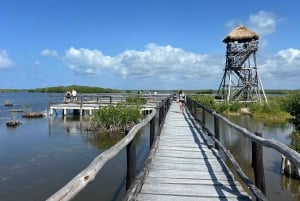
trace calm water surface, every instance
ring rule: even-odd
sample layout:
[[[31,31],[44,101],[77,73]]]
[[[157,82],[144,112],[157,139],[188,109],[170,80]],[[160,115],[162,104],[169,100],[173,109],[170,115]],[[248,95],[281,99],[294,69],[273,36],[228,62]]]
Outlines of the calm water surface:
[[[64,185],[72,178],[88,165],[94,158],[119,140],[110,136],[105,137],[84,131],[89,117],[82,117],[70,115],[63,117],[60,113],[56,116],[38,119],[28,119],[20,117],[23,113],[18,112],[13,115],[8,111],[12,109],[23,109],[25,104],[32,111],[43,111],[48,109],[49,95],[44,93],[0,93],[0,201],[37,201],[46,199]],[[87,188],[80,193],[74,200],[120,200],[124,193],[126,169],[125,152],[123,150],[115,159],[109,162],[98,175],[94,181],[89,184]],[[142,133],[138,140],[138,145],[137,152],[138,168],[140,168],[149,148],[147,141],[147,136]],[[22,122],[20,126],[13,128],[6,127],[6,122],[14,118]],[[9,107],[3,105],[7,99],[15,106]]]

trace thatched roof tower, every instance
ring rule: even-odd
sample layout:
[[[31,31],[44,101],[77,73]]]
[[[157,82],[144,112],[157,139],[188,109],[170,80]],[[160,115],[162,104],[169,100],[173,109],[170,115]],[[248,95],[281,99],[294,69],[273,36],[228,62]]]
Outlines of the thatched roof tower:
[[[223,40],[224,43],[235,42],[233,41],[241,42],[245,42],[254,40],[258,40],[259,38],[259,37],[255,32],[248,29],[244,26],[243,25],[239,25],[228,34]]]
[[[259,36],[254,32],[248,29],[242,25],[239,25],[228,34],[222,41],[227,44],[226,51],[226,62],[224,70],[224,74],[221,83],[219,87],[217,98],[221,100],[225,101],[229,103],[233,103],[237,101],[249,102],[254,102],[258,101],[261,102],[261,91],[267,104],[267,101],[259,75],[258,70],[256,63],[256,53],[258,50],[258,42]]]

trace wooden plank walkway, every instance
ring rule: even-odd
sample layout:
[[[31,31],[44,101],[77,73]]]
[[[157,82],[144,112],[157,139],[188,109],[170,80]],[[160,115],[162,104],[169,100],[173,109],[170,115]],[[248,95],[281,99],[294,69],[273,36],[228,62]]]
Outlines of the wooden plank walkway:
[[[156,151],[147,176],[140,192],[137,200],[144,201],[160,200],[165,201],[192,201],[239,200],[251,200],[250,196],[243,190],[239,183],[235,181],[232,175],[227,167],[214,149],[209,147],[200,129],[192,120],[192,115],[187,111],[180,113],[178,104],[173,102],[167,114],[162,130],[157,150]]]

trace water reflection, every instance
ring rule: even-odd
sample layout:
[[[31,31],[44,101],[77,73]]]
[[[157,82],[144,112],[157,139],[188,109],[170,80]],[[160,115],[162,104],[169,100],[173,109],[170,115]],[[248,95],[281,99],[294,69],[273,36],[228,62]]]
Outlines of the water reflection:
[[[263,155],[265,176],[266,188],[266,194],[268,199],[274,201],[279,201],[283,200],[288,201],[300,201],[300,181],[285,176],[280,173],[281,163],[281,158],[280,153],[269,148],[263,147]],[[230,151],[241,166],[244,171],[249,178],[254,182],[253,170],[251,166],[252,158],[252,143],[250,139],[242,135],[242,134],[221,122],[220,131],[221,129],[221,141]],[[262,133],[262,137],[269,139],[273,138],[285,144],[290,145],[293,143],[291,136],[294,130],[293,125],[288,123],[280,124],[276,123],[264,122],[260,120],[256,120],[248,116],[229,116],[228,119],[254,133],[257,132]]]
[[[66,135],[75,135],[82,134],[86,133],[86,132],[90,118],[89,116],[82,116],[76,115],[74,116],[50,116],[49,119],[49,135],[65,134]],[[65,132],[60,132],[63,131]]]

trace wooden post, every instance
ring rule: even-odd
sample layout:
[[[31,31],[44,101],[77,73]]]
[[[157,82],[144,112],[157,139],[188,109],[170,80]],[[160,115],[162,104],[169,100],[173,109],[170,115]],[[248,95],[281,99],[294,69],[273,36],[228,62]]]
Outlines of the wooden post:
[[[202,106],[202,123],[205,127],[206,123],[205,110]]]
[[[214,131],[215,137],[220,143],[220,125],[218,116],[214,115]],[[218,150],[219,150],[219,147],[217,143],[215,143],[215,149]]]
[[[127,148],[127,168],[126,185],[126,189],[127,191],[130,187],[130,186],[134,181],[136,174],[135,176],[136,170],[136,154],[135,139],[134,139],[127,145],[126,150]],[[126,134],[128,134],[128,131],[126,131]]]
[[[264,169],[263,158],[263,146],[253,141],[252,142],[252,166],[254,173],[255,181],[255,185],[265,194],[266,194],[265,183]],[[257,136],[262,137],[262,134],[260,133],[255,133]]]
[[[153,141],[154,143],[155,131],[155,116],[151,119],[150,124],[150,147],[152,147]]]
[[[161,125],[162,119],[162,108],[160,106],[159,111],[159,125]]]

